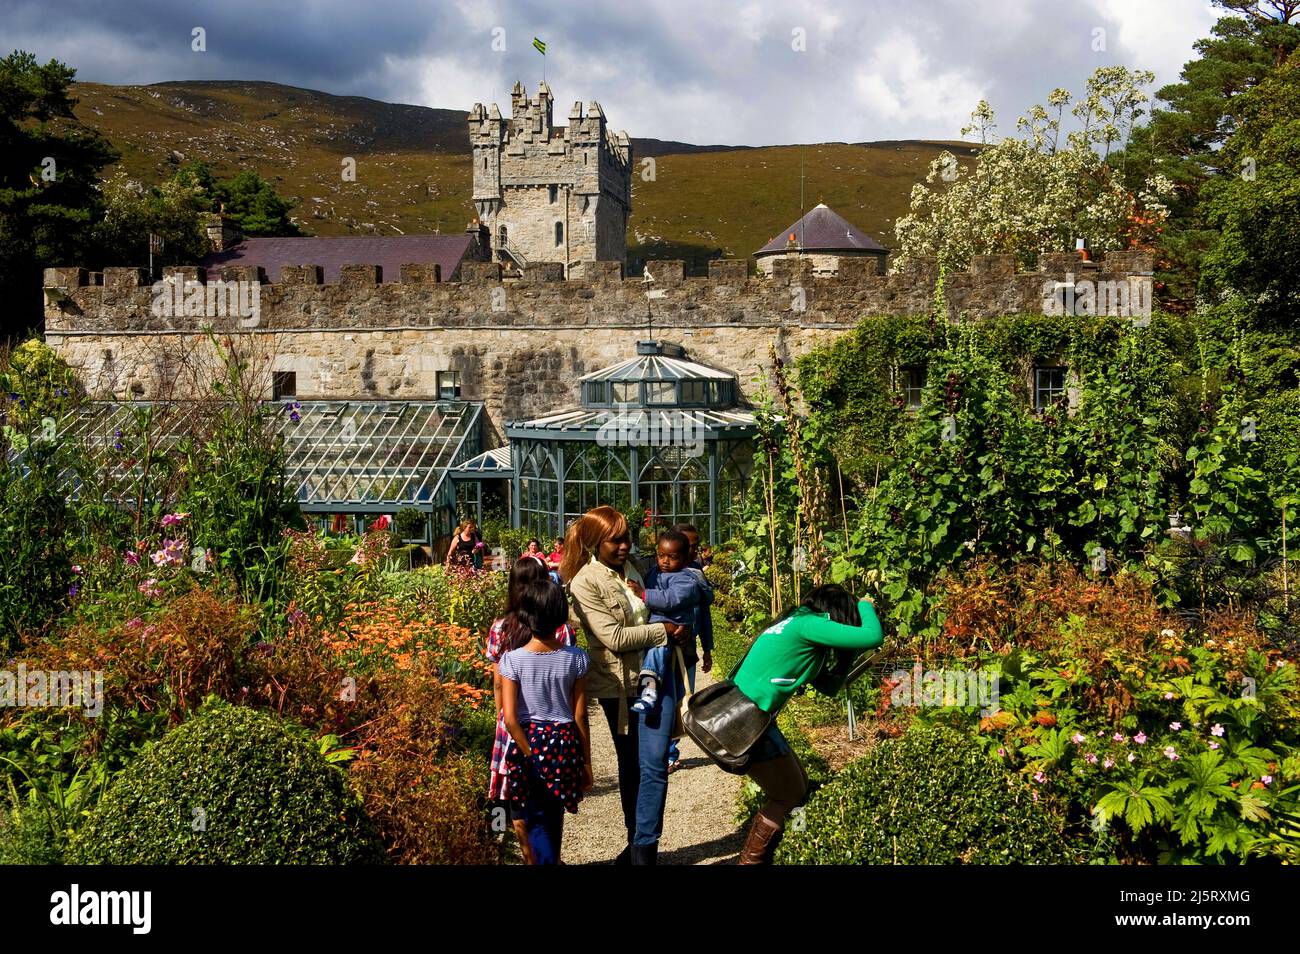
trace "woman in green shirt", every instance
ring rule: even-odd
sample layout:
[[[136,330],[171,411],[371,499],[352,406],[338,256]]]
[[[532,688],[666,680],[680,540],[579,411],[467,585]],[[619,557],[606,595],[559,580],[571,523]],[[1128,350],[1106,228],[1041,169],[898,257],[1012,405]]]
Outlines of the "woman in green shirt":
[[[872,604],[865,599],[856,601],[842,586],[824,585],[810,591],[800,605],[773,622],[757,638],[732,677],[738,688],[763,710],[775,716],[795,692],[809,683],[820,692],[832,694],[840,688],[856,655],[883,643],[882,629]],[[764,792],[768,800],[755,818],[739,860],[739,864],[769,864],[784,828],[785,818],[807,798],[807,780],[803,768],[774,721],[752,751],[748,775]]]

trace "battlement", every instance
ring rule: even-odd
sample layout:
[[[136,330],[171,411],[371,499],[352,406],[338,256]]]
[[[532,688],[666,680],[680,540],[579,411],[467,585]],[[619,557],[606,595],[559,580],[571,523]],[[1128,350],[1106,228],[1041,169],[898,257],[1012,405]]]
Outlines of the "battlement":
[[[779,258],[772,277],[749,276],[745,260],[713,260],[707,276],[688,277],[682,260],[648,262],[651,281],[627,276],[618,261],[583,261],[566,270],[559,262],[530,262],[515,279],[505,278],[501,262],[464,262],[460,281],[445,282],[437,265],[405,265],[397,282],[386,282],[380,265],[344,265],[338,282],[323,282],[320,265],[285,266],[275,284],[257,267],[227,267],[211,282],[198,267],[167,267],[162,280],[150,284],[144,268],[120,266],[97,273],[74,267],[45,269],[46,341],[79,372],[94,395],[138,399],[172,391],[167,377],[192,354],[208,347],[208,332],[256,336],[273,356],[273,373],[297,381],[293,394],[315,398],[424,399],[441,394],[444,374],[454,372],[464,399],[484,401],[493,424],[551,412],[564,401],[565,383],[626,357],[629,342],[653,324],[654,336],[685,345],[694,361],[734,371],[746,383],[767,365],[769,343],[788,361],[850,330],[869,316],[929,314],[938,273],[932,262],[913,262],[907,270],[885,275],[872,272],[873,261],[845,259],[834,276],[811,275],[797,259]],[[1114,313],[1116,303],[1138,310],[1150,307],[1152,255],[1115,251],[1099,263],[1083,263],[1074,255],[1045,256],[1041,271],[1017,272],[1010,256],[978,257],[967,271],[945,273],[945,292],[952,318],[1043,312],[1051,301],[1088,303],[1076,313]]]
[[[863,316],[923,314],[930,310],[938,271],[933,261],[913,261],[905,271],[879,275],[873,260],[844,259],[836,275],[815,275],[807,263],[793,256],[776,259],[771,277],[749,275],[744,260],[712,260],[708,276],[688,277],[682,260],[650,261],[645,266],[650,278],[625,276],[621,262],[589,260],[572,264],[566,279],[563,263],[535,262],[524,266],[517,277],[506,277],[500,262],[465,262],[458,282],[443,282],[438,264],[403,265],[397,282],[389,282],[378,264],[343,265],[338,283],[323,283],[320,265],[283,266],[281,282],[269,283],[261,267],[224,267],[219,281],[205,282],[203,269],[190,266],[167,266],[161,281],[149,284],[144,268],[106,268],[101,274],[69,266],[45,269],[47,331],[53,335],[220,328],[226,315],[190,314],[191,308],[175,308],[160,316],[162,295],[180,301],[207,285],[256,284],[262,314],[256,326],[262,329],[419,326],[643,324],[648,302],[656,323],[686,326],[702,323],[754,325],[809,324],[851,327]],[[1043,311],[1044,301],[1057,287],[1123,286],[1148,295],[1153,262],[1149,252],[1112,252],[1099,262],[1082,262],[1072,252],[1046,256],[1039,271],[1017,272],[1011,255],[976,256],[968,270],[945,274],[945,291],[952,319],[962,314],[974,319],[1010,313]]]

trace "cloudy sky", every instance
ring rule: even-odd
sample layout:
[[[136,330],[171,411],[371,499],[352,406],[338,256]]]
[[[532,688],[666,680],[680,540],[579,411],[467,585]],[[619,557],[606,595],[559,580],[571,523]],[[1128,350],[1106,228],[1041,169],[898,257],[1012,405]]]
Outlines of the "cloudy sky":
[[[1157,87],[1174,79],[1217,17],[1209,0],[703,0],[593,0],[579,4],[539,0],[5,0],[0,11],[0,44],[67,62],[81,79],[122,85],[186,79],[255,79],[398,102],[467,110],[476,101],[508,103],[508,88],[519,78],[532,89],[542,75],[543,59],[531,46],[535,35],[546,42],[545,70],[562,116],[575,100],[600,100],[612,124],[634,135],[699,143],[760,144],[917,138],[955,139],[980,97],[994,105],[1002,131],[1013,131],[1015,118],[1057,85],[1077,91],[1097,66],[1116,64],[1153,70]],[[206,52],[192,50],[195,27],[205,30]]]

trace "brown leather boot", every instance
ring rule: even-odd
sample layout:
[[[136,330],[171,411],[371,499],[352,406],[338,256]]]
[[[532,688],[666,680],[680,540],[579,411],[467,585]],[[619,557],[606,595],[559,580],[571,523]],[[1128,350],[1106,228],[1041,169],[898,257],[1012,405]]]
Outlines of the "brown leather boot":
[[[738,858],[737,865],[758,865],[771,864],[773,855],[781,839],[784,828],[783,824],[771,820],[760,812],[755,817],[748,834],[746,842]]]

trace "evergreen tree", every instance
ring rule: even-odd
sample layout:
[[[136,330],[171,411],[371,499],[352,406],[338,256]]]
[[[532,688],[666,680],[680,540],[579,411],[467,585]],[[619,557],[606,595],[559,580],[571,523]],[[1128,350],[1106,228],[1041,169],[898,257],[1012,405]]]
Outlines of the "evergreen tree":
[[[102,201],[97,189],[100,170],[117,158],[107,140],[76,122],[69,89],[76,71],[54,60],[40,66],[31,53],[16,51],[0,60],[0,299],[7,304],[0,319],[0,340],[19,338],[42,324],[42,268],[49,266],[85,263],[89,249],[89,226],[98,219]]]

